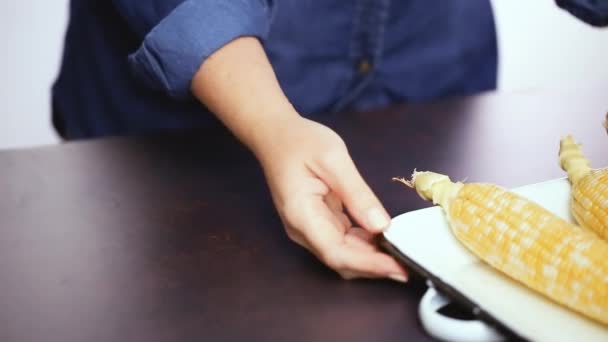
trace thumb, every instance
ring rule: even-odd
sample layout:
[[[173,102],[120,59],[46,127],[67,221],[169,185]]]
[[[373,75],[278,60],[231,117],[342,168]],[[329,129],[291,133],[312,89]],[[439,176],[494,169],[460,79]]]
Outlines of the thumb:
[[[385,230],[390,224],[390,217],[376,196],[363,179],[360,174],[346,149],[338,153],[334,151],[330,158],[324,158],[319,166],[319,175],[336,194],[343,203],[352,217],[365,229],[373,233],[379,233]]]

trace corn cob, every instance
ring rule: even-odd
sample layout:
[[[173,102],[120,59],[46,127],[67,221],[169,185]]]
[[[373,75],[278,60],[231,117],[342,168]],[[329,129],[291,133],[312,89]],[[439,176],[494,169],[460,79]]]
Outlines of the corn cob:
[[[452,232],[463,245],[488,264],[509,276],[555,301],[604,324],[608,324],[608,243],[554,215],[539,205],[493,184],[451,182],[448,176],[430,172],[415,172],[411,181],[396,179],[416,189],[421,197],[441,206],[444,210]]]
[[[571,209],[572,214],[579,225],[594,232],[604,239],[608,239],[608,169],[601,169],[593,170],[582,152],[581,146],[575,142],[571,136],[568,136],[560,141],[560,145],[559,158],[562,169],[566,171],[571,184],[572,184]]]

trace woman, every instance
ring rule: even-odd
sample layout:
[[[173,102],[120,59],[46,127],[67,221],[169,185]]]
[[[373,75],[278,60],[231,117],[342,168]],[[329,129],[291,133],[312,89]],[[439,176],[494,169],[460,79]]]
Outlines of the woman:
[[[310,251],[345,278],[364,277],[388,277],[398,281],[407,281],[407,273],[397,262],[374,247],[372,237],[388,227],[390,221],[385,209],[358,173],[341,138],[330,129],[308,118],[334,111],[364,110],[398,102],[419,101],[448,96],[469,94],[495,88],[497,57],[494,22],[489,0],[446,1],[438,0],[229,0],[112,0],[73,0],[62,68],[53,90],[54,124],[66,140],[111,135],[137,134],[204,125],[217,118],[254,152],[264,170],[276,207],[290,238]]]

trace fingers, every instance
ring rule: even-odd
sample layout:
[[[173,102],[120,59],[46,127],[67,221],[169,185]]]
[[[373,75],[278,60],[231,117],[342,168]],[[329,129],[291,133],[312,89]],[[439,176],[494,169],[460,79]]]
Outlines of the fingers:
[[[337,195],[340,200],[344,203],[348,211],[357,222],[364,228],[371,232],[378,233],[386,229],[390,224],[390,218],[378,199],[360,175],[348,153],[346,148],[336,148],[327,150],[324,157],[319,160],[318,171],[319,175]]]
[[[287,225],[285,225],[287,236],[293,241],[297,244],[309,250],[310,250],[310,248],[307,243],[305,237],[297,230],[292,228]]]
[[[341,201],[334,192],[330,192],[323,198],[328,207],[331,211],[341,223],[342,230],[344,233],[348,229],[352,227],[352,223],[350,219],[344,212],[343,206]]]
[[[331,211],[336,212],[342,212],[343,210],[343,206],[341,201],[337,196],[335,192],[329,192],[324,198],[324,200]]]
[[[369,253],[371,256],[364,259],[379,258],[385,259],[378,261],[387,267],[384,271],[385,275],[384,276],[400,282],[406,282],[408,278],[406,270],[391,257],[380,252],[376,243],[376,236],[360,228],[351,228],[345,237],[345,242],[349,249],[360,255],[364,255],[364,253]],[[354,271],[353,274],[356,278],[356,274]]]
[[[339,257],[341,261],[341,269],[337,270],[345,279],[350,279],[362,277],[367,278],[390,278],[402,282],[406,282],[408,278],[407,274],[403,268],[391,257],[378,251],[369,250],[365,250],[349,245],[344,245],[344,247],[339,249]]]
[[[378,250],[376,243],[376,236],[363,229],[359,228],[350,228],[344,237],[346,244],[365,250],[375,251]]]
[[[310,203],[311,207],[305,211],[316,215],[304,215],[298,216],[303,220],[294,223],[301,227],[307,246],[319,259],[346,279],[362,277],[369,278],[383,278],[387,277],[404,282],[407,278],[407,273],[393,258],[377,250],[373,242],[373,235],[360,229],[349,229],[346,235],[335,227],[340,223],[325,203],[320,199],[316,202]]]

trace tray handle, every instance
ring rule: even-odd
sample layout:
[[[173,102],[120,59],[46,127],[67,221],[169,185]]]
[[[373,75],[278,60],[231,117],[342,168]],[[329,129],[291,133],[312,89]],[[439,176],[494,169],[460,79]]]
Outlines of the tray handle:
[[[461,342],[491,342],[504,341],[505,337],[492,327],[481,321],[477,320],[464,320],[456,319],[445,316],[437,311],[451,302],[450,300],[442,295],[433,288],[432,283],[428,282],[429,287],[419,303],[419,316],[422,324],[426,331],[432,336],[443,341]]]

